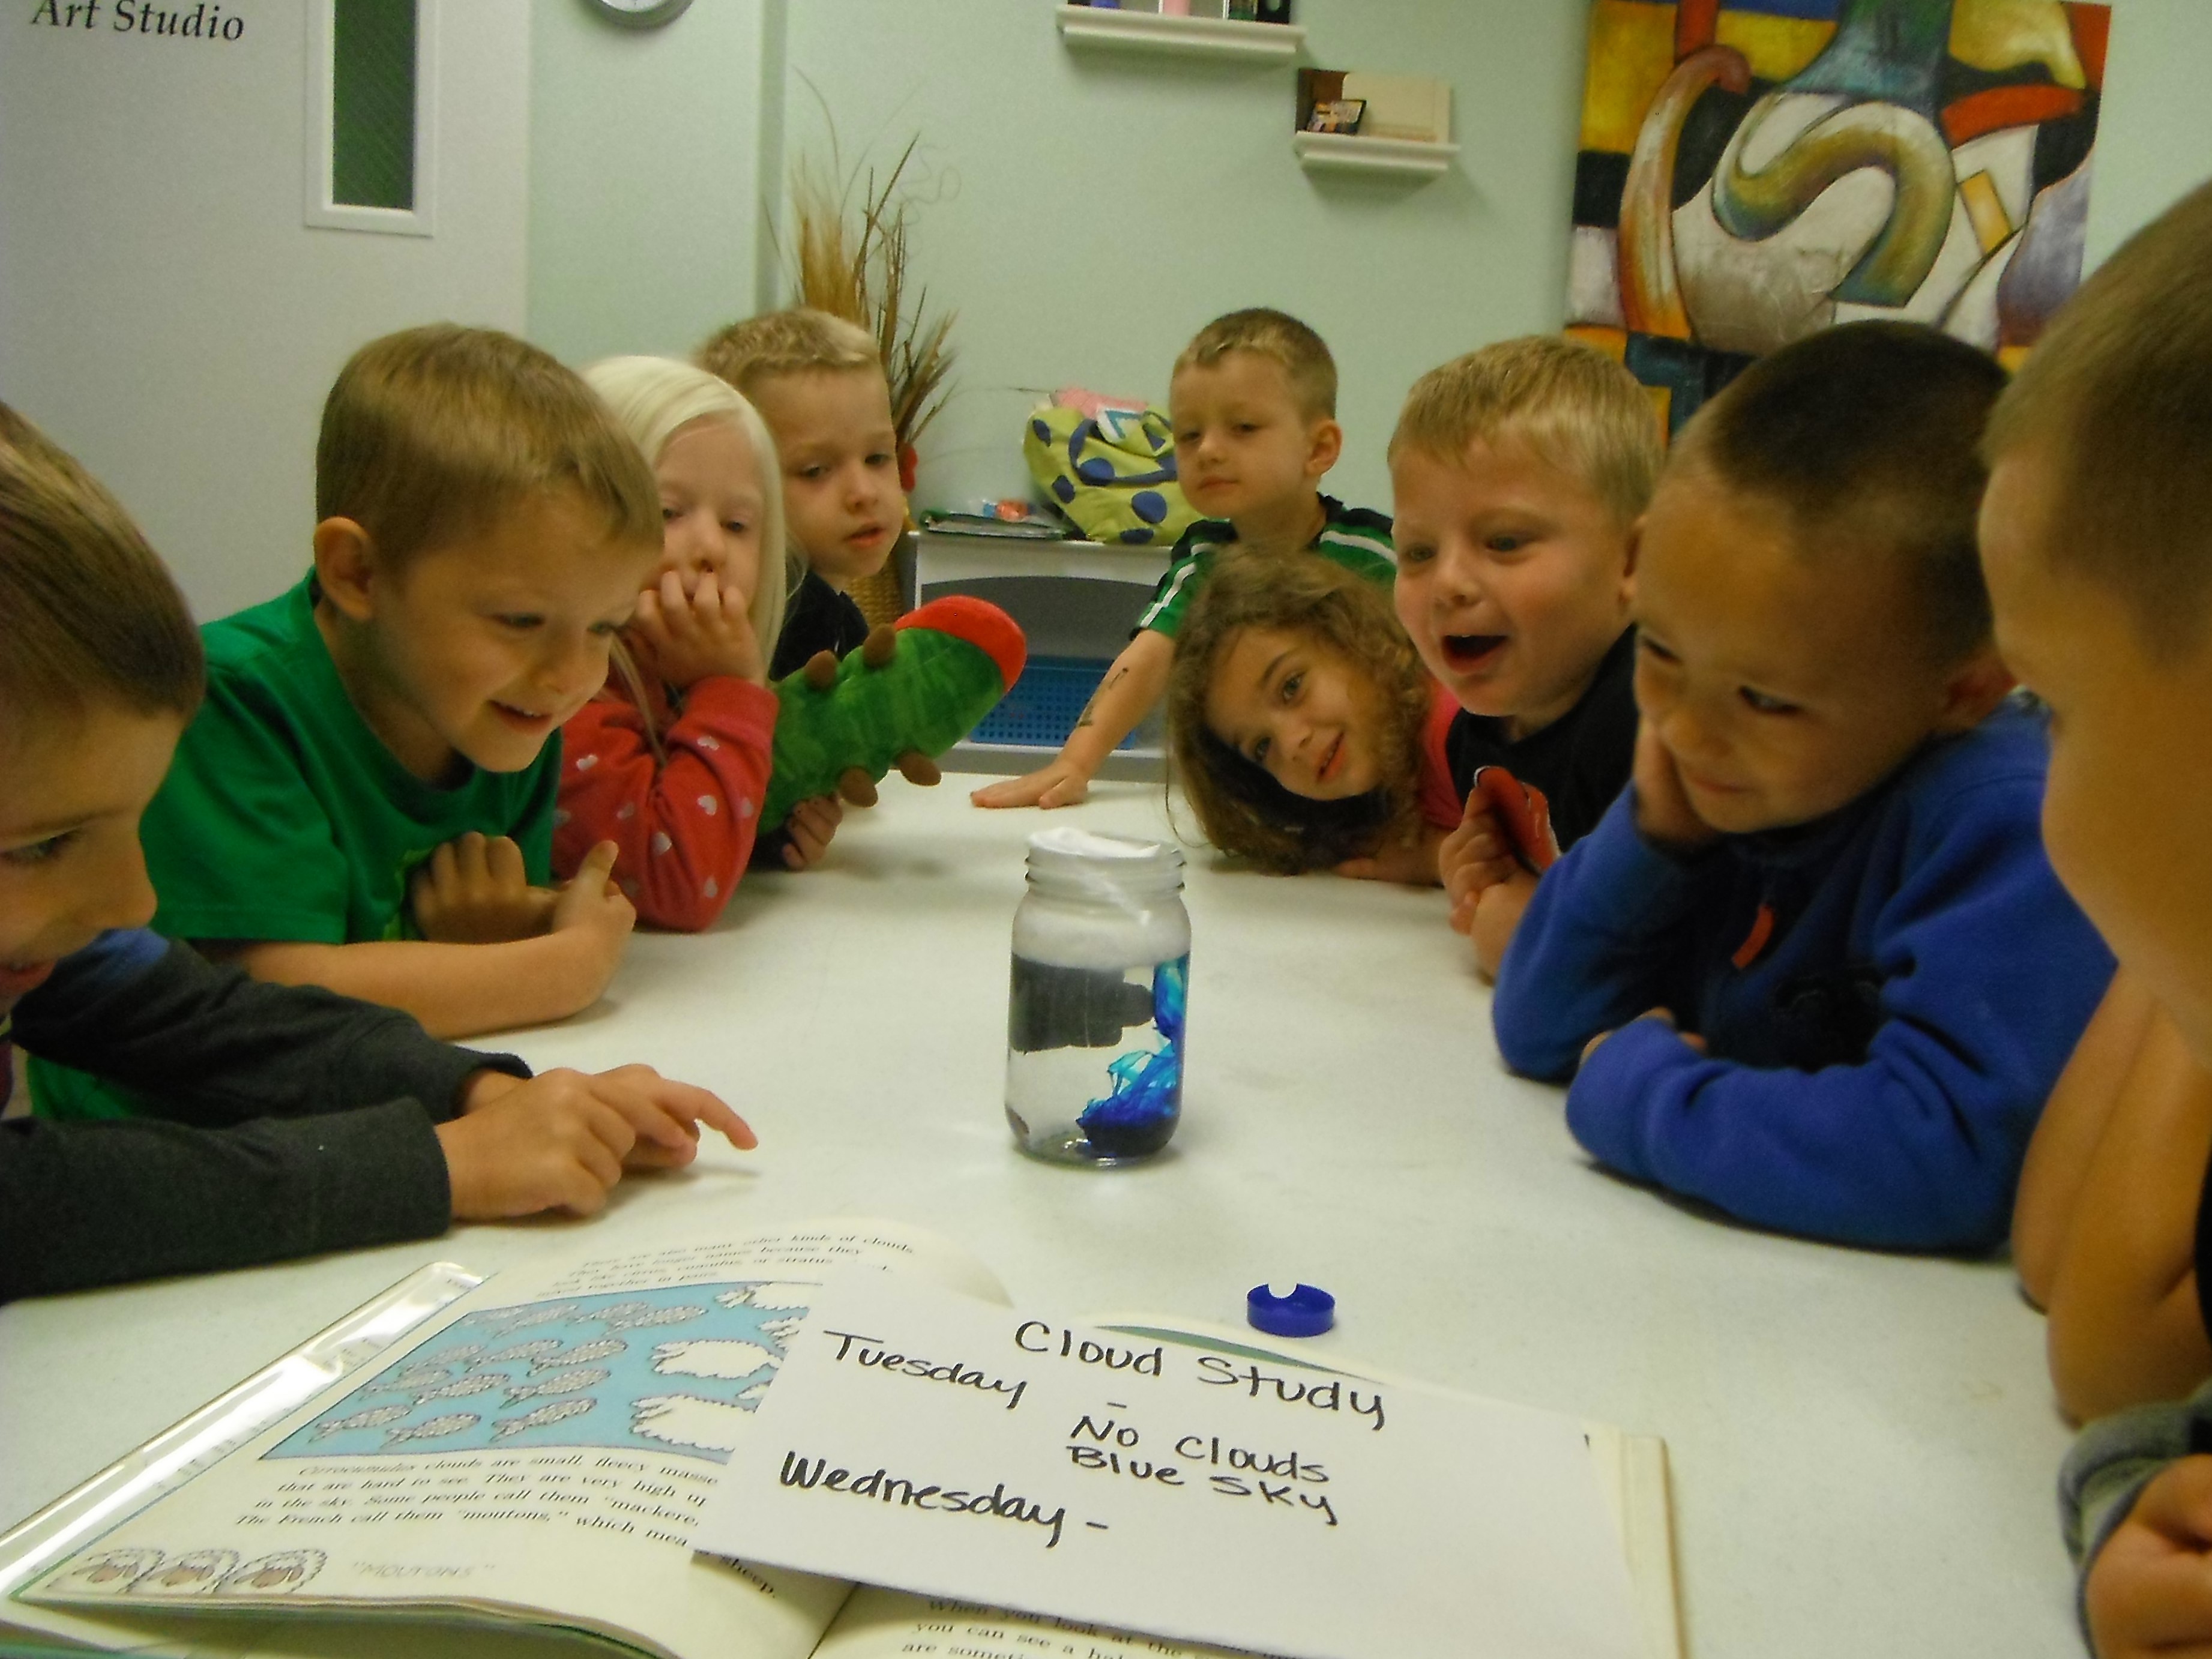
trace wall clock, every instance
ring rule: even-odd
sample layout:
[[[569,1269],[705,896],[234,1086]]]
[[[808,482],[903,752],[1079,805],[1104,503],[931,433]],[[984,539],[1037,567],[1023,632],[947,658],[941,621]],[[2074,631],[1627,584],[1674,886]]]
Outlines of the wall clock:
[[[627,27],[640,28],[659,27],[672,21],[687,9],[691,0],[586,0],[589,7],[596,14],[608,21]]]

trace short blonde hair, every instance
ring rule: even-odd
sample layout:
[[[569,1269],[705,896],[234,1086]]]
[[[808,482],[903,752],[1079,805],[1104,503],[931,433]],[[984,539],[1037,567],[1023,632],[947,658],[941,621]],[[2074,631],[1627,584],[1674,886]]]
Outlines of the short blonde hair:
[[[389,334],[360,349],[342,369],[325,404],[317,450],[317,519],[347,518],[362,526],[381,556],[401,564],[426,548],[482,530],[522,500],[571,487],[604,514],[609,536],[620,544],[659,545],[658,494],[642,454],[580,378],[540,349],[498,331],[434,324]]]
[[[171,714],[188,719],[200,702],[204,674],[201,641],[174,580],[124,509],[100,483],[27,420],[0,404],[0,743],[15,744],[57,714],[82,715],[97,705],[113,705],[139,714]]]
[[[820,310],[800,307],[762,314],[724,327],[700,347],[694,358],[699,367],[750,396],[763,380],[786,374],[871,369],[881,374],[884,368],[877,341],[860,325]]]
[[[735,428],[750,448],[762,479],[761,559],[748,616],[763,651],[772,655],[781,629],[787,600],[787,564],[781,470],[773,438],[754,405],[730,385],[704,370],[671,358],[633,356],[606,359],[586,368],[582,378],[607,404],[626,432],[656,470],[665,447],[682,429],[699,421],[720,421]]]
[[[2074,570],[2120,597],[2134,614],[2146,645],[2160,657],[2184,653],[2203,637],[2212,605],[2212,185],[2194,191],[2123,245],[2065,305],[1994,407],[1983,447],[1990,461],[2033,445],[2054,489],[2046,545],[2052,562]]]
[[[1647,507],[1663,459],[1658,417],[1648,394],[1625,367],[1594,348],[1561,335],[1535,335],[1495,343],[1432,369],[1414,382],[1388,448],[1391,461],[1410,451],[1457,465],[1472,443],[1518,442],[1593,493],[1622,526],[1632,522]]]
[[[1279,311],[1257,307],[1225,314],[1204,326],[1175,361],[1174,374],[1193,367],[1212,368],[1229,352],[1243,351],[1269,358],[1283,368],[1301,414],[1310,421],[1334,418],[1339,380],[1333,356],[1317,332],[1297,319]]]

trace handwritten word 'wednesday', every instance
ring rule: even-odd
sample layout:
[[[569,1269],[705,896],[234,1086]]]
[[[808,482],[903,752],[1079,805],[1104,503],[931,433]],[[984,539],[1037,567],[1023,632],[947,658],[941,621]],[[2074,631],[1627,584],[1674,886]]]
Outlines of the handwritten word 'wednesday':
[[[855,1478],[850,1469],[830,1467],[826,1458],[809,1459],[795,1451],[787,1451],[779,1478],[782,1486],[806,1490],[820,1489],[882,1502],[887,1505],[940,1514],[960,1514],[1011,1520],[1048,1530],[1047,1550],[1058,1547],[1066,1515],[1064,1504],[1046,1515],[1041,1504],[1006,1493],[1005,1481],[999,1481],[988,1493],[929,1484],[920,1485],[907,1477],[892,1475],[883,1467]]]

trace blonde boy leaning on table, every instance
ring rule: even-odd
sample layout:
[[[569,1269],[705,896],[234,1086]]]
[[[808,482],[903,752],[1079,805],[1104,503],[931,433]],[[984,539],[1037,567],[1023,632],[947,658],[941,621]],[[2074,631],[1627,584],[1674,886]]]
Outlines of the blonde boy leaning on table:
[[[513,1056],[477,1054],[434,1041],[407,1015],[310,988],[258,984],[143,930],[155,906],[137,829],[204,684],[201,643],[174,583],[112,495],[26,421],[0,404],[0,1097],[13,1044],[149,1091],[146,1116],[124,1122],[76,1125],[23,1117],[0,1122],[0,1301],[154,1275],[236,1267],[289,1256],[436,1235],[452,1221],[599,1208],[623,1171],[689,1163],[702,1121],[749,1147],[752,1133],[714,1096],[635,1066],[596,1076],[557,1071],[536,1079]]]
[[[1987,441],[1992,475],[1982,518],[1982,550],[2005,659],[2053,711],[2045,830],[2052,865],[2113,946],[2124,974],[2088,1043],[2101,1043],[2121,1085],[2056,1099],[2021,1218],[2030,1236],[2023,1270],[2051,1276],[2054,1358],[2067,1340],[2060,1322],[2074,1316],[2069,1281],[2137,1285],[2139,1320],[2107,1328],[2107,1340],[2141,1344],[2133,1384],[2115,1362],[2092,1391],[2140,1399],[2204,1370],[2160,1354],[2194,1297],[2186,1274],[2202,1224],[2186,1190],[2203,1182],[2212,1050],[2212,189],[2201,189],[2127,243],[2066,307],[1998,405]],[[2069,1458],[2061,1492],[2068,1542],[2083,1565],[2081,1611],[2093,1647],[2105,1659],[2212,1652],[2212,1390],[2185,1404],[2145,1407],[2092,1425]],[[2037,1186],[2057,1165],[2090,1159],[2069,1203]],[[2075,1214],[2052,1255],[2036,1235],[2053,1207]],[[2151,1315],[2160,1261],[2177,1318],[2163,1326]],[[2109,1103],[2109,1122],[2096,1125],[2095,1096]]]

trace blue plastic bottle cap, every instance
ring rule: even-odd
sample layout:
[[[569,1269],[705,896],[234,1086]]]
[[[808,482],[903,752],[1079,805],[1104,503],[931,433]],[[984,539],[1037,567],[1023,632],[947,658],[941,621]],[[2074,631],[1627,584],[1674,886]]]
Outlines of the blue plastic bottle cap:
[[[1334,1325],[1335,1300],[1329,1292],[1301,1282],[1287,1295],[1278,1297],[1266,1283],[1254,1287],[1247,1297],[1248,1322],[1255,1328],[1270,1335],[1290,1338],[1314,1337],[1329,1330]]]

